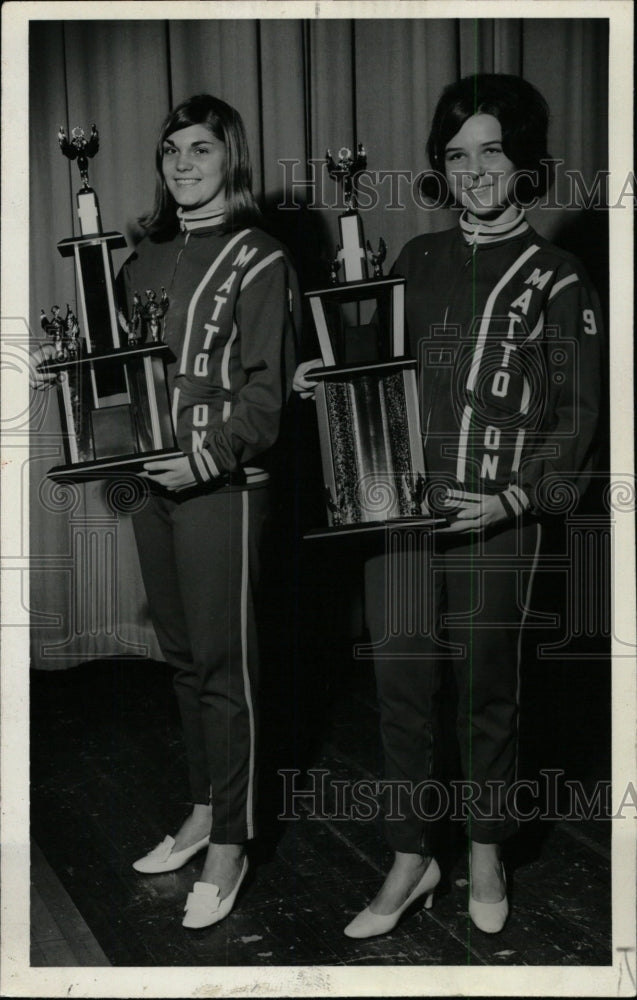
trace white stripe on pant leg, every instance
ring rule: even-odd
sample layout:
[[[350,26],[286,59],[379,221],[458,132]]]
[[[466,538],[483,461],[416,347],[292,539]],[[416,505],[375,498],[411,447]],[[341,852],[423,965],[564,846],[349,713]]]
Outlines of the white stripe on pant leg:
[[[241,630],[242,666],[245,694],[249,717],[250,747],[248,785],[246,800],[246,821],[248,838],[252,838],[254,834],[253,801],[254,768],[255,764],[255,734],[254,715],[248,666],[247,607],[248,595],[249,561],[248,533],[249,527],[249,491],[242,491],[242,565],[241,588]]]
[[[473,409],[468,403],[464,408],[461,424],[458,446],[456,478],[463,484],[465,478],[468,438]]]
[[[527,617],[535,572],[538,564],[542,533],[542,527],[540,523],[537,524],[537,538],[535,551],[525,597],[522,617],[519,631],[517,647],[517,672],[516,705],[519,712],[521,677],[521,657],[523,628]],[[515,781],[518,781],[519,749],[519,720],[516,727]]]

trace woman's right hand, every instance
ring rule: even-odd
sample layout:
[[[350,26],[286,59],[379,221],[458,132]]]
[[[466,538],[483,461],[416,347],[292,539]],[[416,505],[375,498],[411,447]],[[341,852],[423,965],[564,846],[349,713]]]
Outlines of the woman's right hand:
[[[49,343],[44,343],[37,348],[31,355],[29,361],[29,383],[31,388],[35,390],[45,390],[50,388],[57,382],[58,378],[57,373],[49,373],[38,371],[38,367],[43,361],[55,360],[55,348],[53,344]]]
[[[323,366],[322,359],[319,358],[301,363],[296,370],[293,380],[293,388],[295,392],[298,392],[303,399],[310,398],[314,398],[315,393],[314,391],[317,383],[308,378],[308,373],[312,370]]]

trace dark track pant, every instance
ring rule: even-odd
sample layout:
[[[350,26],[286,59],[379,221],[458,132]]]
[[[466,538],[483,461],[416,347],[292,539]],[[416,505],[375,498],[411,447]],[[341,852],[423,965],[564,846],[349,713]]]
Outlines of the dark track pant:
[[[412,853],[427,849],[428,821],[436,812],[441,797],[432,788],[434,753],[434,714],[441,669],[454,669],[458,695],[457,729],[464,781],[476,783],[463,792],[472,801],[468,813],[469,838],[482,843],[500,842],[517,829],[517,821],[506,805],[506,793],[516,776],[520,639],[539,550],[541,527],[535,523],[516,525],[486,537],[459,541],[440,535],[400,541],[398,533],[384,554],[368,560],[365,567],[366,609],[374,659],[387,780],[405,784],[406,792],[396,799],[385,816],[386,835],[393,850]]]
[[[255,836],[254,820],[256,767],[258,653],[254,609],[254,597],[258,572],[258,548],[267,510],[268,488],[250,490],[215,492],[180,500],[153,494],[144,510],[134,516],[135,535],[153,624],[165,659],[176,668],[174,681],[183,727],[193,803],[213,803],[212,843],[240,843]]]

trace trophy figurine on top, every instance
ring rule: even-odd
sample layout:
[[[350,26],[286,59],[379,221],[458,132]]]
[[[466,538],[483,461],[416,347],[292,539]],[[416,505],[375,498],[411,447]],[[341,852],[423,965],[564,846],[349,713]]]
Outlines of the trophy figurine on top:
[[[355,178],[366,166],[366,150],[359,144],[355,156],[348,147],[340,148],[336,162],[328,149],[326,159],[329,175],[342,185],[346,211],[339,216],[339,245],[336,259],[331,262],[331,286],[307,293],[319,342],[323,368],[311,370],[316,383],[316,403],[327,512],[328,528],[309,531],[306,538],[333,536],[405,524],[433,524],[425,505],[425,471],[417,396],[416,361],[404,356],[404,278],[397,276],[384,277],[381,269],[388,250],[382,237],[375,252],[365,239],[361,217],[356,207]],[[368,276],[368,263],[374,271]]]
[[[60,255],[74,257],[80,305],[81,324],[68,305],[66,319],[61,318],[59,306],[53,306],[49,318],[42,309],[41,325],[55,346],[54,358],[39,365],[41,372],[57,375],[57,389],[63,431],[66,464],[51,469],[48,476],[59,481],[85,481],[139,470],[147,459],[181,454],[176,445],[169,408],[165,366],[170,349],[162,343],[163,321],[170,302],[163,288],[160,300],[152,289],[146,290],[146,302],[136,293],[128,321],[116,304],[111,251],[127,245],[122,233],[103,232],[97,195],[89,183],[89,162],[99,150],[99,134],[94,124],[88,139],[81,127],[74,128],[69,139],[64,128],[58,129],[59,148],[68,159],[77,161],[82,185],[76,196],[80,235],[57,243]],[[124,346],[120,340],[120,327],[127,334]]]

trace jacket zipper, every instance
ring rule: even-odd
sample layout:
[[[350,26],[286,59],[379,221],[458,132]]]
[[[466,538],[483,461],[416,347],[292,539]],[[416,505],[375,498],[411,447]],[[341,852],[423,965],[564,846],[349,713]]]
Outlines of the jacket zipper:
[[[175,262],[170,282],[169,288],[169,292],[171,292],[175,281],[176,275],[181,258],[182,255],[189,241],[190,233],[189,231],[186,231],[185,236],[184,243],[178,252]]]

